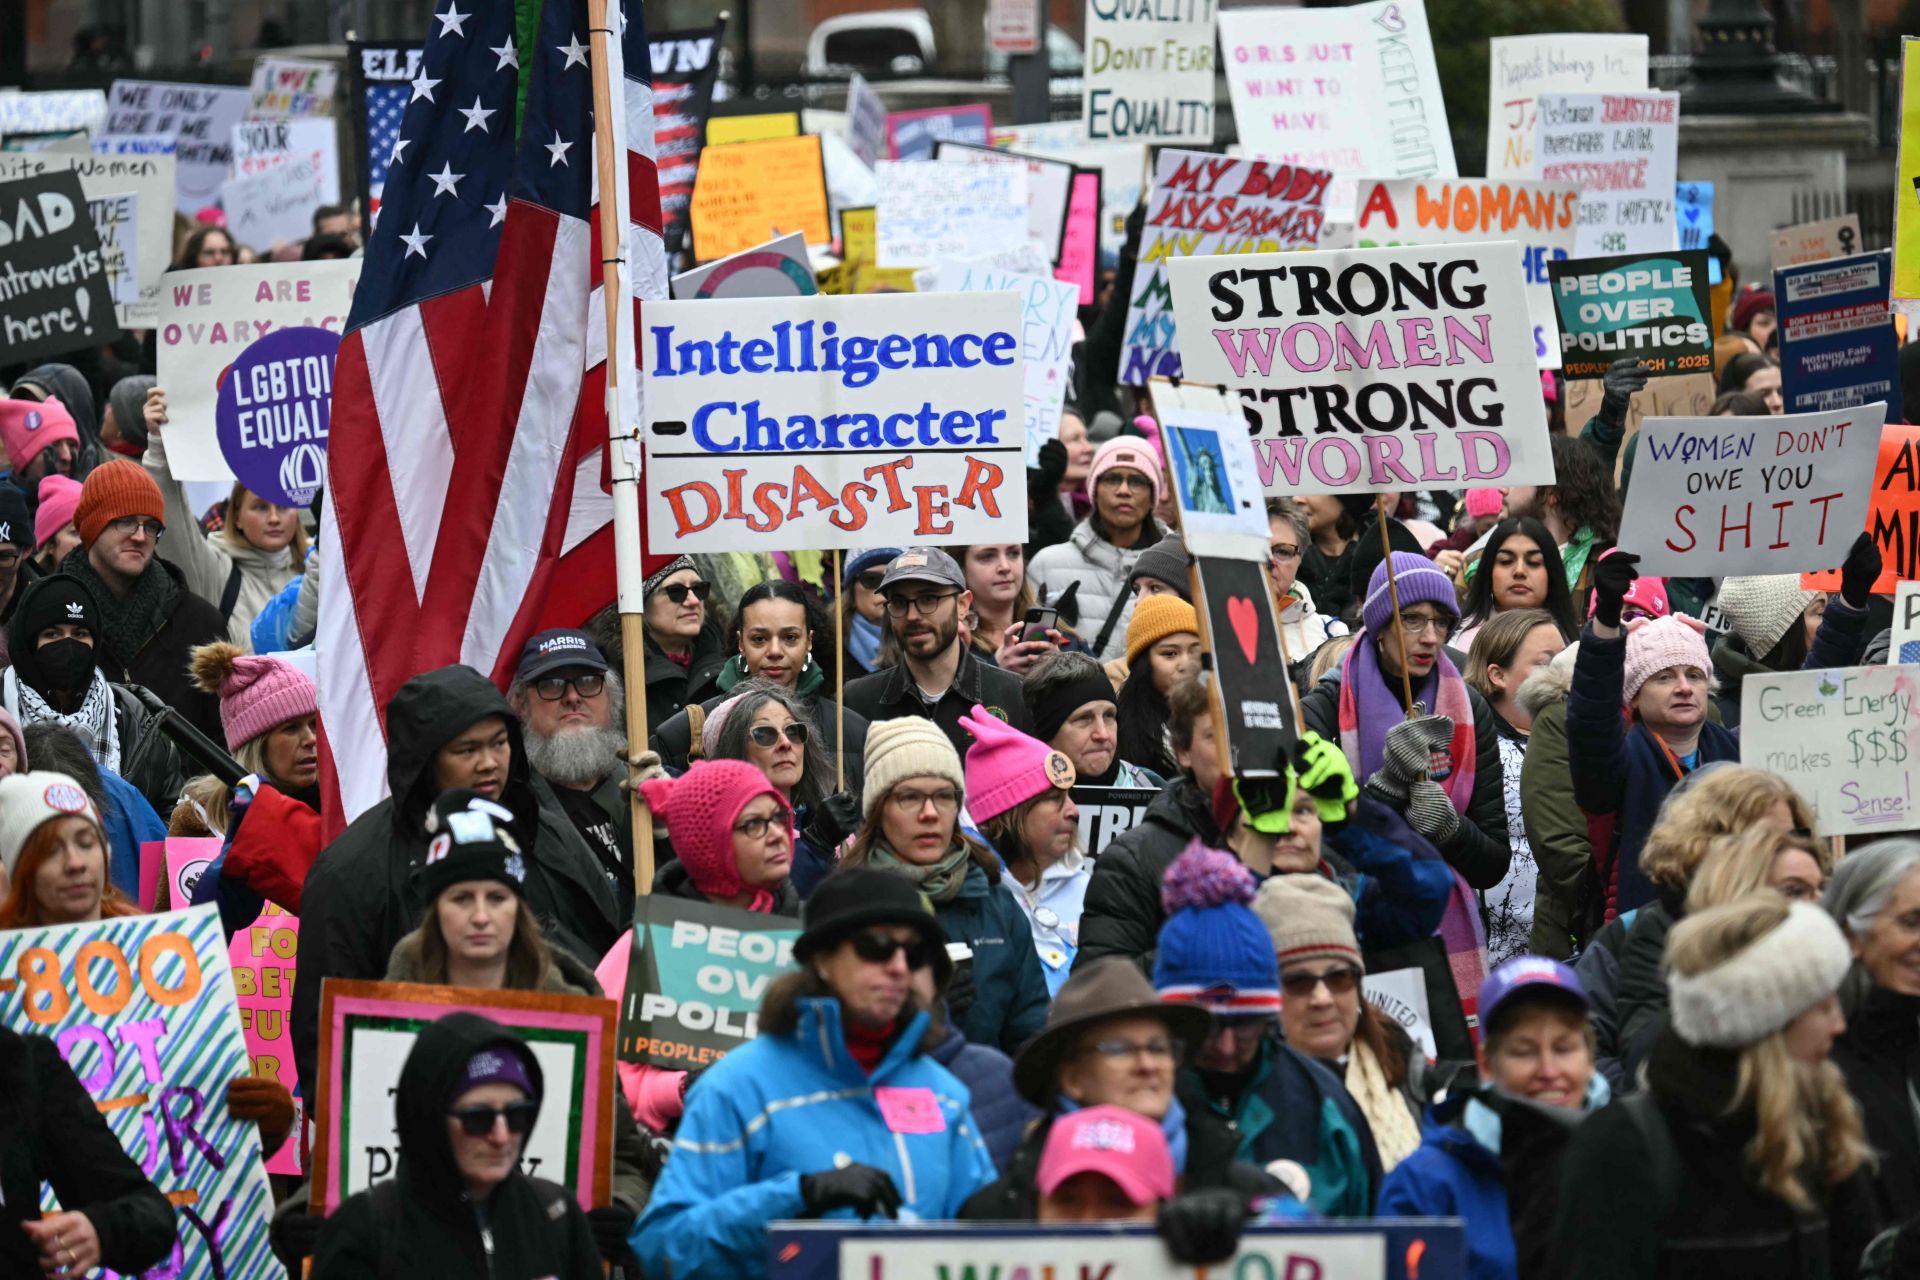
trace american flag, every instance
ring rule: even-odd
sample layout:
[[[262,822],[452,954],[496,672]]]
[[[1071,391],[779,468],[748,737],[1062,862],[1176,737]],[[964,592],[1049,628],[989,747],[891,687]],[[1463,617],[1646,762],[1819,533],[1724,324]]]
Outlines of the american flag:
[[[377,211],[387,177],[389,159],[395,143],[399,140],[402,122],[411,94],[410,84],[368,84],[365,88],[368,127],[366,140],[372,210]]]
[[[323,536],[319,653],[322,715],[328,738],[327,811],[333,830],[375,802],[385,790],[382,716],[388,700],[412,674],[459,660],[505,682],[525,637],[557,615],[571,623],[613,597],[612,504],[604,479],[606,340],[599,236],[588,0],[442,0],[389,157],[385,196],[336,365]],[[625,234],[623,282],[639,304],[667,296],[641,0],[608,0],[615,119],[604,122],[626,163],[612,193]],[[638,422],[638,383],[629,325],[619,332],[623,421]]]

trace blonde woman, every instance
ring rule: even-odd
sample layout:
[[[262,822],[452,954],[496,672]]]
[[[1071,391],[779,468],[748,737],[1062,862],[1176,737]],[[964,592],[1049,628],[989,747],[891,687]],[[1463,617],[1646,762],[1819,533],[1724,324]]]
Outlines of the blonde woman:
[[[1563,1163],[1552,1275],[1567,1280],[1644,1280],[1655,1277],[1852,1277],[1875,1228],[1866,1174],[1871,1159],[1856,1106],[1828,1052],[1846,1025],[1835,994],[1852,961],[1846,938],[1825,911],[1768,889],[1690,915],[1673,930],[1668,959],[1673,991],[1671,1025],[1660,1034],[1647,1065],[1648,1094],[1599,1111],[1578,1128]]]
[[[1833,871],[1831,845],[1794,832],[1782,832],[1763,822],[1742,832],[1715,839],[1693,878],[1686,900],[1686,911],[1691,914],[1735,899],[1760,888],[1769,888],[1792,900],[1820,904],[1824,887]]]

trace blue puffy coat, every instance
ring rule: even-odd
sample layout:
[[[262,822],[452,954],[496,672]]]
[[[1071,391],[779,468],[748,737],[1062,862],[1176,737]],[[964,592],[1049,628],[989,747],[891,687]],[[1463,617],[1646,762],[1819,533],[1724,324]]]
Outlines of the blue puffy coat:
[[[1033,941],[1030,923],[1009,888],[997,881],[991,882],[978,864],[969,866],[957,898],[935,904],[936,914],[951,941],[968,945],[972,950],[973,1003],[953,1021],[968,1040],[1014,1053],[1043,1028],[1050,1002],[1047,984]]]
[[[672,1153],[629,1240],[648,1275],[687,1280],[764,1276],[767,1223],[803,1216],[800,1176],[851,1162],[872,1165],[891,1174],[902,1199],[902,1213],[933,1221],[954,1219],[963,1201],[997,1176],[971,1112],[969,1090],[947,1070],[917,1050],[929,1020],[918,1014],[869,1077],[846,1049],[837,1000],[802,1000],[793,1034],[765,1033],[709,1068],[689,1094]],[[890,1103],[902,1132],[891,1130],[879,1103],[891,1091]],[[827,1218],[853,1218],[850,1210],[834,1210]]]
[[[1422,1122],[1423,1144],[1389,1173],[1380,1193],[1378,1211],[1382,1217],[1459,1217],[1466,1222],[1469,1280],[1517,1280],[1516,1248],[1509,1217],[1508,1196],[1498,1153],[1489,1149],[1465,1129],[1443,1118],[1431,1107]],[[1458,1106],[1443,1110],[1457,1115]]]
[[[972,1097],[975,1122],[998,1172],[1004,1174],[1030,1123],[1042,1113],[1015,1090],[1012,1080],[1012,1060],[998,1049],[969,1042],[957,1029],[949,1027],[945,1038],[931,1050],[930,1056],[965,1085]]]

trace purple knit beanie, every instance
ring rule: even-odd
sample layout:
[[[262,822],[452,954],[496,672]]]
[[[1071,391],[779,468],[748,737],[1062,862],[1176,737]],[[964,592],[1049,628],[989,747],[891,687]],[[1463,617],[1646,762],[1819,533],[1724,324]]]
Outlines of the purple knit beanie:
[[[1455,618],[1461,613],[1455,584],[1434,562],[1423,555],[1396,550],[1391,557],[1391,566],[1400,609],[1404,611],[1411,605],[1423,602],[1432,603],[1445,613]],[[1362,610],[1365,629],[1370,635],[1379,636],[1390,625],[1393,613],[1393,595],[1387,584],[1388,562],[1384,560],[1372,572]]]

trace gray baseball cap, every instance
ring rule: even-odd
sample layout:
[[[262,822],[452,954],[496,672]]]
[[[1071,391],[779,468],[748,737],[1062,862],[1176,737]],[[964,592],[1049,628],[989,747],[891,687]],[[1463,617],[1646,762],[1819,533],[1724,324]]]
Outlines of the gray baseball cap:
[[[912,581],[933,583],[964,591],[967,587],[964,574],[955,560],[941,549],[930,547],[911,547],[902,552],[892,560],[878,589],[883,596],[897,585]]]

